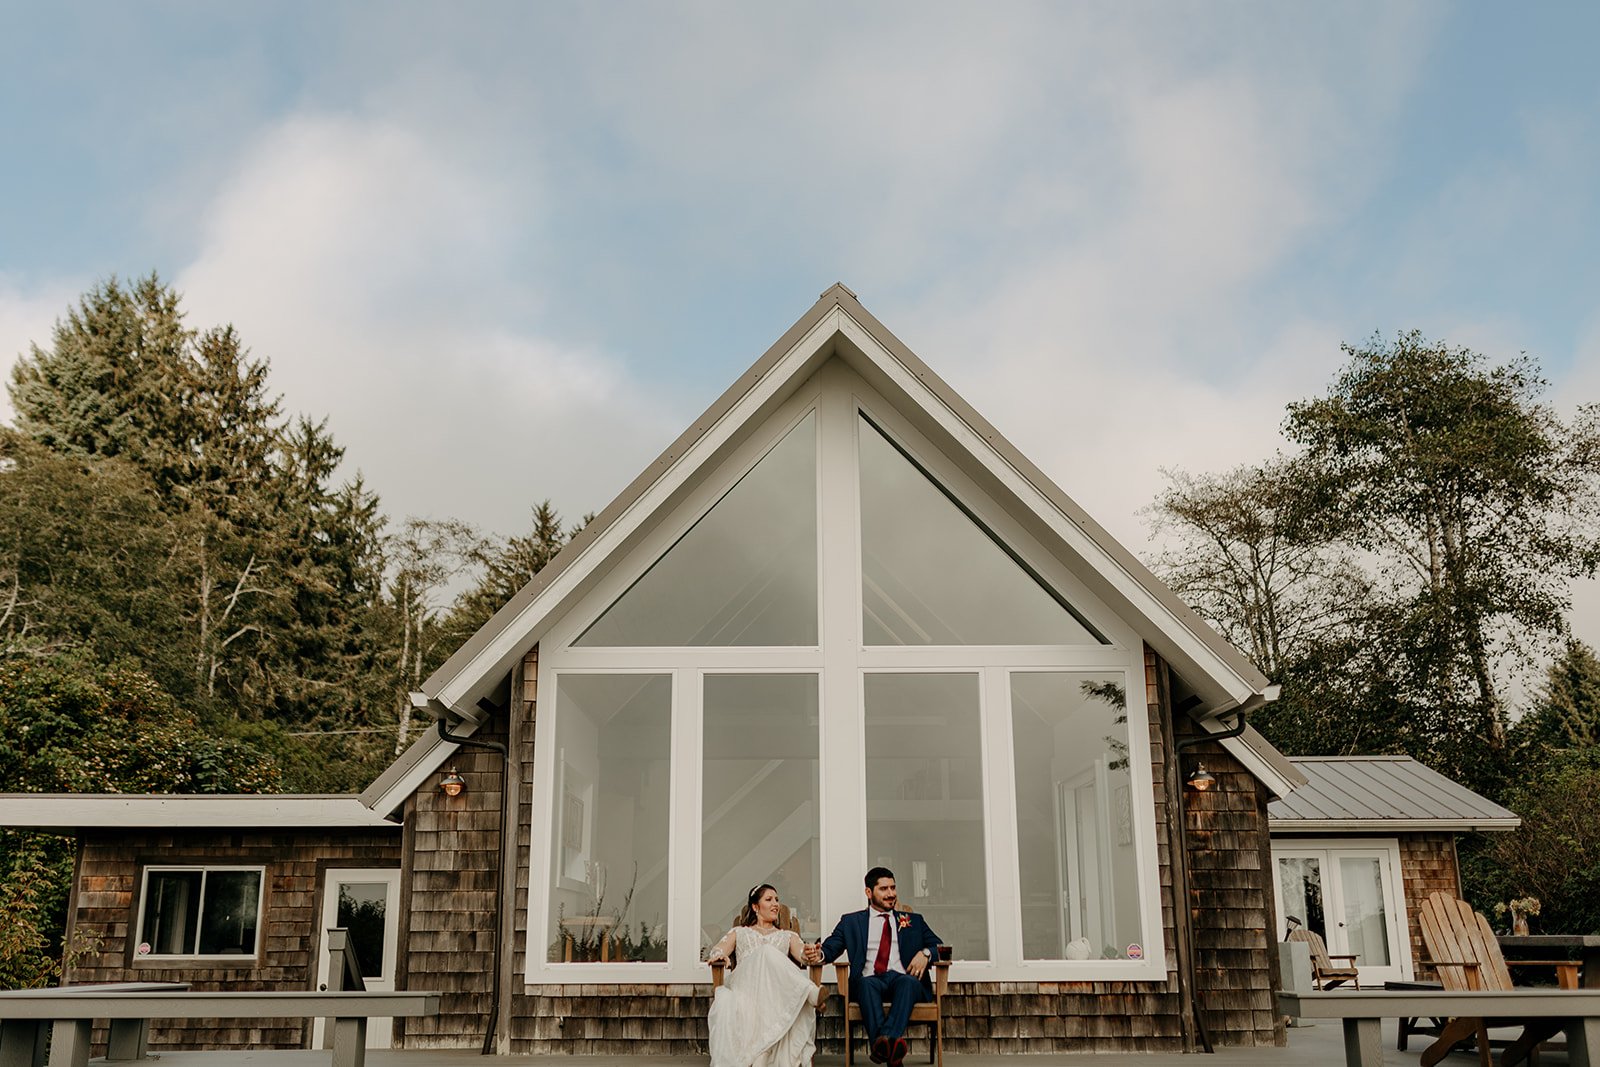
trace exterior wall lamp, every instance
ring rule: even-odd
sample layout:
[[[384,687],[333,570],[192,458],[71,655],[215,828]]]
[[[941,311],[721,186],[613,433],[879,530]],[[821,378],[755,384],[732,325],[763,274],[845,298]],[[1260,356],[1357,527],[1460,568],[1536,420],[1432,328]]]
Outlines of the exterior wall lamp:
[[[1210,772],[1205,769],[1203,764],[1197,764],[1195,768],[1186,778],[1186,787],[1199,792],[1209,791],[1215,787],[1217,780]]]
[[[466,779],[452,768],[440,779],[439,786],[440,791],[447,797],[455,797],[459,795],[466,789]]]

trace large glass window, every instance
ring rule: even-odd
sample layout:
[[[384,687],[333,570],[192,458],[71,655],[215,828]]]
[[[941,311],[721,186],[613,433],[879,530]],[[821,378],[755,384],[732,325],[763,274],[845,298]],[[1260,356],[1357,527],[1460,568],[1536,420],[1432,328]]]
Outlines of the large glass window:
[[[571,603],[541,631],[533,802],[536,820],[529,982],[705,982],[703,951],[726,932],[752,885],[773,882],[809,939],[862,905],[861,874],[880,863],[895,871],[901,898],[953,948],[957,981],[1159,980],[1165,971],[1144,702],[1131,726],[1124,691],[1142,672],[1142,642],[1074,571],[1084,565],[1047,527],[1052,515],[1009,514],[964,458],[948,456],[846,364],[823,364],[748,437],[727,437],[688,481],[652,487],[606,536],[617,554],[573,578]]]
[[[1038,581],[977,519],[962,507],[864,416],[859,428],[863,634],[867,645],[1075,645],[1103,643],[1066,603]]]
[[[581,646],[789,646],[817,644],[816,418],[809,414],[749,471],[575,642]]]
[[[1010,677],[1019,856],[1019,891],[1024,958],[1034,960],[1091,959],[1142,959],[1144,955],[1132,806],[1150,804],[1150,797],[1133,797],[1125,686],[1122,676],[1065,672],[1015,672]]]
[[[259,868],[152,868],[145,871],[137,955],[142,956],[255,956],[257,949],[263,870]]]
[[[555,766],[557,774],[554,817],[548,958],[551,962],[588,960],[608,962],[666,960],[670,831],[672,686],[670,675],[618,674],[562,674],[558,683]]]
[[[814,937],[823,924],[820,906],[818,680],[815,674],[714,674],[705,676],[703,707],[701,926],[703,949],[729,929],[751,886],[770,881],[799,921],[804,934]]]
[[[923,915],[937,935],[963,960],[989,960],[987,860],[984,825],[979,675],[964,673],[872,673],[865,676],[866,775],[867,799],[866,826],[869,865],[883,865],[895,871],[898,893],[905,905]]]

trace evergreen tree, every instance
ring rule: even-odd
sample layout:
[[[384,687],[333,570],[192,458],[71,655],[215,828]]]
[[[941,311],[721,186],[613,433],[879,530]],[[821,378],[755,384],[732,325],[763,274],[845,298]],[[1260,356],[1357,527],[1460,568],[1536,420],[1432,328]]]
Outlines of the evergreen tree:
[[[1540,767],[1554,755],[1562,752],[1600,747],[1600,659],[1587,644],[1572,638],[1566,644],[1562,654],[1549,668],[1545,683],[1528,713],[1513,727],[1512,736],[1523,766],[1531,770]]]

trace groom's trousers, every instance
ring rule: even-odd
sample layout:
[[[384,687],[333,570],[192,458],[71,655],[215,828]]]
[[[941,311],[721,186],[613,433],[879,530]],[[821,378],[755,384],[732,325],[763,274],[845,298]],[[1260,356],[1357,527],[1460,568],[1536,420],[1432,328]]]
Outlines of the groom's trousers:
[[[913,1007],[920,1002],[931,999],[923,982],[904,973],[888,971],[880,975],[850,978],[851,997],[858,1002],[867,1032],[869,1048],[880,1034],[892,1040],[903,1035]],[[887,1001],[889,1010],[885,1017],[882,1006]]]

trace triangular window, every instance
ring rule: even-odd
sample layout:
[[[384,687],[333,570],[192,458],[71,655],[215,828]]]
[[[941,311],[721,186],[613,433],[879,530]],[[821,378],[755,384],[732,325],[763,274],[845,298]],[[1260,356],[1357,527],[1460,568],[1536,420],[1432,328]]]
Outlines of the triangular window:
[[[811,412],[727,492],[576,640],[577,646],[810,646],[818,643],[818,622],[816,417]]]
[[[1078,645],[1109,643],[913,459],[863,415],[859,435],[864,642],[868,645]]]

